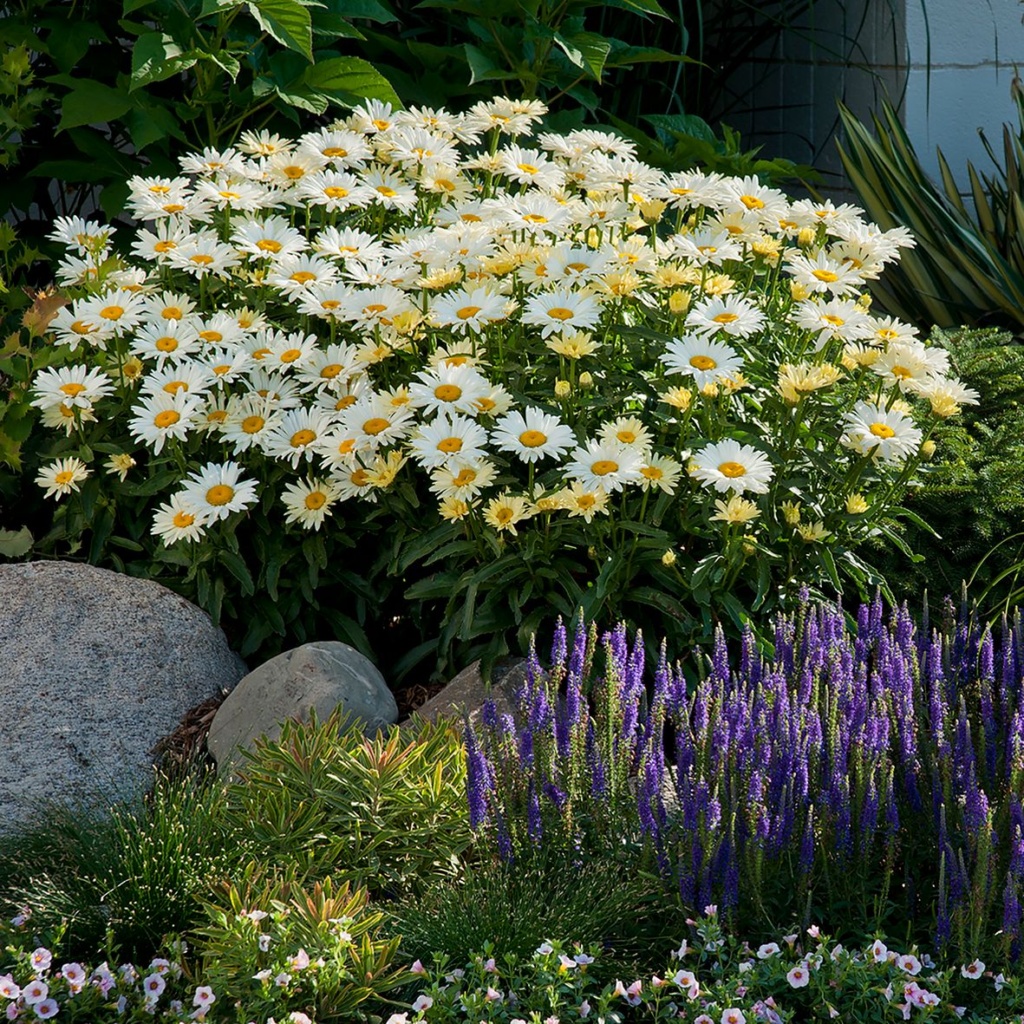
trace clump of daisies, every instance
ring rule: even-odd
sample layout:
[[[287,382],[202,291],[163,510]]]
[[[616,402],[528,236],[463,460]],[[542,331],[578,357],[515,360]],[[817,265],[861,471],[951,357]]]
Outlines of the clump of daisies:
[[[724,589],[765,572],[779,582],[835,578],[835,564],[860,565],[852,551],[861,538],[889,531],[889,517],[931,446],[930,429],[978,398],[952,375],[947,351],[928,345],[909,324],[872,314],[867,288],[913,239],[902,229],[880,231],[850,205],[791,199],[756,179],[657,170],[637,160],[631,143],[603,131],[543,132],[541,103],[498,98],[461,114],[369,102],[343,119],[294,139],[245,132],[234,147],[185,155],[178,177],[132,177],[127,207],[138,223],[132,233],[75,217],[57,219],[51,236],[68,246],[56,276],[71,299],[49,326],[56,355],[32,379],[32,402],[62,441],[37,478],[49,496],[73,496],[90,473],[113,486],[169,472],[173,481],[153,501],[151,531],[167,545],[202,542],[261,502],[287,527],[324,531],[366,502],[406,515],[392,496],[405,483],[418,490],[414,529],[440,526],[470,542],[452,553],[473,567],[529,543],[533,557],[577,549],[595,573],[611,562],[628,564],[622,584],[647,571],[661,590]]]

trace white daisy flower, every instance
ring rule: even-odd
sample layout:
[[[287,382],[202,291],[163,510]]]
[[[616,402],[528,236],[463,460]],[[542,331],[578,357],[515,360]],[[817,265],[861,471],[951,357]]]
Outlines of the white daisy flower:
[[[271,198],[266,189],[254,182],[241,179],[222,178],[215,181],[209,180],[202,180],[197,183],[195,191],[196,197],[209,203],[211,207],[218,209],[236,210],[249,213],[278,205]]]
[[[285,522],[290,523],[298,522],[305,528],[319,531],[326,517],[331,514],[333,504],[337,501],[340,492],[337,483],[315,478],[310,478],[287,486],[282,494],[281,499],[286,509]]]
[[[80,483],[89,477],[90,472],[83,461],[75,457],[59,458],[41,469],[35,479],[36,484],[44,488],[44,498],[55,495],[59,498],[79,489]],[[45,998],[47,991],[43,991],[39,998]],[[25,995],[25,1002],[34,1002]]]
[[[835,296],[844,296],[858,291],[865,284],[864,279],[857,269],[847,263],[838,262],[824,252],[819,252],[812,257],[799,252],[795,252],[787,257],[784,268],[785,272],[793,276],[794,280],[810,292],[815,293],[827,292]]]
[[[90,409],[97,401],[113,392],[113,385],[109,377],[99,368],[89,369],[80,363],[56,369],[46,368],[38,372],[33,379],[32,392],[35,396],[31,404],[35,408],[48,409],[61,404],[82,409]]]
[[[735,491],[738,495],[748,491],[755,493],[766,493],[775,470],[766,456],[749,445],[744,445],[733,439],[725,440],[708,445],[694,454],[690,464],[690,474],[705,486],[713,487],[718,492]]]
[[[628,484],[638,483],[641,478],[642,455],[638,452],[621,446],[604,444],[600,440],[593,439],[572,451],[571,460],[562,467],[566,476],[581,482],[585,489],[592,491],[602,488],[608,492],[616,492]]]
[[[370,394],[361,398],[342,412],[338,425],[338,430],[356,439],[356,451],[368,450],[375,451],[381,447],[386,447],[405,438],[412,425],[414,415],[409,407],[394,405],[382,396]]]
[[[816,302],[812,300],[801,301],[794,306],[793,319],[797,326],[810,330],[819,332],[818,346],[820,350],[831,339],[839,339],[845,342],[850,342],[872,338],[872,318],[854,301],[842,298],[833,298],[826,302]]]
[[[468,417],[443,413],[428,424],[423,424],[409,442],[413,457],[426,469],[433,469],[456,462],[470,462],[484,457],[487,438],[486,431]]]
[[[698,388],[725,378],[731,378],[743,369],[744,359],[732,348],[724,343],[711,341],[696,334],[689,334],[669,342],[660,360],[671,373],[677,373],[693,377]]]
[[[228,272],[240,263],[240,258],[233,247],[218,240],[216,234],[194,235],[168,254],[168,263],[198,278],[208,276],[229,277]]]
[[[323,207],[327,212],[339,212],[354,207],[364,207],[371,199],[371,193],[352,173],[335,170],[322,170],[309,175],[294,190],[294,199],[307,202],[313,206]]]
[[[233,225],[231,241],[238,251],[259,258],[268,258],[275,261],[302,256],[309,246],[303,233],[292,227],[286,218],[273,214],[261,221],[256,219],[246,220]]]
[[[464,501],[470,501],[492,484],[497,474],[493,464],[483,458],[470,461],[456,460],[447,465],[435,468],[431,473],[431,490],[443,498],[453,498]]]
[[[231,147],[220,150],[210,147],[206,147],[199,153],[188,154],[179,158],[179,164],[186,173],[209,177],[245,177],[246,169],[244,157]]]
[[[723,331],[732,336],[742,338],[748,338],[762,329],[766,319],[764,314],[753,301],[737,295],[729,295],[724,297],[714,297],[703,299],[695,304],[686,317],[685,324],[698,334],[712,334]]]
[[[468,329],[475,333],[483,332],[489,324],[506,318],[507,299],[483,286],[470,289],[462,288],[438,297],[430,306],[430,321],[437,327],[447,327],[464,334]]]
[[[230,461],[222,464],[210,463],[190,475],[181,494],[183,504],[190,506],[212,522],[221,521],[234,512],[245,510],[257,501],[257,481],[240,479],[241,467]]]
[[[557,416],[549,414],[536,407],[527,407],[522,412],[516,411],[508,413],[500,418],[491,432],[490,438],[499,450],[509,452],[525,463],[535,463],[544,458],[561,456],[576,445],[576,438],[571,428],[561,422]]]
[[[224,442],[233,446],[234,454],[239,455],[253,446],[262,448],[263,441],[277,426],[283,418],[283,412],[276,410],[272,402],[258,395],[249,394],[241,397],[235,397],[230,400],[227,407],[227,414],[220,429],[220,436]]]
[[[707,265],[720,266],[727,260],[732,261],[741,259],[743,251],[741,246],[728,232],[705,227],[691,234],[681,234],[672,236],[669,241],[674,253],[683,259],[702,267]]]
[[[544,339],[556,332],[587,330],[595,326],[600,316],[600,308],[594,297],[564,288],[532,295],[527,301],[521,320],[524,324],[541,326]]]
[[[844,430],[839,442],[861,455],[886,463],[900,464],[918,451],[923,437],[921,430],[915,426],[913,420],[897,409],[884,409],[872,403],[858,401],[852,410],[844,416]]]
[[[417,200],[416,191],[401,175],[389,168],[378,165],[372,165],[362,175],[361,182],[366,190],[363,194],[367,197],[367,202],[377,203],[387,208],[408,211],[415,207]]]
[[[206,517],[185,501],[182,494],[176,494],[171,497],[170,501],[160,506],[154,515],[150,533],[161,538],[166,547],[181,540],[196,540],[202,537],[209,521]],[[147,987],[147,995],[151,991]]]
[[[177,248],[189,237],[190,231],[186,225],[174,219],[168,218],[157,223],[155,232],[151,232],[141,228],[137,230],[136,235],[131,244],[132,254],[149,262],[165,263],[169,253]]]
[[[141,394],[148,396],[164,393],[174,395],[180,392],[187,395],[205,395],[213,385],[214,381],[207,368],[197,362],[183,361],[158,368],[147,375],[142,384]]]
[[[100,254],[108,251],[111,237],[117,232],[115,227],[86,220],[77,216],[66,217],[60,216],[53,221],[53,229],[46,237],[52,240],[62,242],[67,248],[81,255]]]
[[[338,274],[337,266],[321,257],[303,255],[283,259],[277,262],[265,280],[268,285],[289,296],[296,296],[328,286],[336,281]]]
[[[312,153],[332,166],[341,169],[360,168],[372,159],[372,151],[364,137],[353,131],[327,128],[316,132],[308,133],[300,138],[298,149],[301,154]]]
[[[169,438],[184,439],[191,429],[201,401],[200,395],[190,395],[181,389],[172,394],[162,390],[149,396],[133,409],[134,415],[129,422],[129,431],[132,436],[150,446],[155,454],[159,454]]]
[[[657,489],[669,494],[674,494],[677,488],[678,481],[682,473],[682,467],[678,461],[669,457],[648,454],[644,458],[640,467],[641,478],[639,484],[643,490]]]
[[[328,411],[314,407],[289,410],[266,436],[263,442],[263,450],[269,455],[290,462],[294,469],[303,458],[310,460],[317,451],[317,442],[331,427],[331,417]]]
[[[471,365],[441,364],[429,371],[420,371],[409,387],[410,402],[415,408],[422,409],[429,415],[451,412],[474,416],[479,412],[476,403],[490,392],[491,384]]]
[[[354,228],[339,228],[331,226],[323,229],[313,238],[312,246],[315,253],[332,259],[351,260],[366,263],[372,263],[383,259],[386,251],[384,243],[373,234]]]

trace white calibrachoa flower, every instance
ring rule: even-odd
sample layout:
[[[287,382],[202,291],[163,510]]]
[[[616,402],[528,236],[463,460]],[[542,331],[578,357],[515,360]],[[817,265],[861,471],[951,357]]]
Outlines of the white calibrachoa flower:
[[[850,206],[790,200],[769,184],[696,170],[666,174],[638,160],[633,144],[598,130],[534,135],[543,104],[501,98],[476,104],[466,115],[368,101],[341,122],[292,138],[247,131],[236,148],[187,154],[179,177],[136,177],[127,183],[135,231],[72,218],[55,221],[51,236],[68,248],[55,274],[70,294],[48,326],[55,356],[29,383],[44,428],[57,431],[65,458],[34,469],[48,495],[73,499],[98,452],[132,452],[139,465],[128,478],[171,481],[154,502],[153,534],[166,542],[212,543],[256,502],[273,519],[330,535],[338,502],[379,503],[365,529],[386,531],[389,514],[414,518],[404,535],[442,524],[478,552],[461,560],[492,558],[497,537],[513,551],[526,533],[548,557],[565,545],[602,551],[631,533],[619,520],[661,533],[656,546],[681,561],[716,552],[747,561],[751,542],[802,568],[822,565],[827,546],[851,547],[870,534],[891,499],[889,485],[912,472],[927,429],[981,397],[954,377],[951,356],[897,320],[870,316],[865,288],[912,242],[905,230],[881,231]],[[805,519],[791,526],[777,512],[798,479]],[[737,561],[724,576],[742,583],[746,566]],[[779,500],[757,501],[780,480]],[[120,486],[108,471],[92,485]]]

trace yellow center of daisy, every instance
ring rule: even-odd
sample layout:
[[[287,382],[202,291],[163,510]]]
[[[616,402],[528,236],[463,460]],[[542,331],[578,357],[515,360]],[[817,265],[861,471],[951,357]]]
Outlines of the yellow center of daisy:
[[[363,431],[367,434],[374,436],[384,431],[390,424],[388,420],[384,418],[372,418],[363,423]]]
[[[571,270],[577,273],[582,273],[588,269],[588,265],[580,262],[568,263],[565,269]]]
[[[214,330],[206,330],[199,332],[198,336],[204,341],[212,344],[223,340],[223,335],[221,332]]]
[[[69,396],[74,397],[80,394],[86,390],[85,385],[77,382],[69,382],[60,386],[59,390]]]
[[[381,185],[376,187],[376,191],[380,194],[386,197],[393,197],[397,195],[396,190],[386,185]]]
[[[123,307],[115,304],[103,307],[100,311],[100,316],[105,319],[112,320],[119,320],[125,311]]]
[[[474,482],[478,475],[476,471],[468,467],[460,470],[458,474],[452,478],[452,484],[457,487],[464,487]]]
[[[336,378],[342,372],[343,368],[340,364],[330,364],[322,368],[319,375],[321,379],[326,379],[330,380]]]
[[[154,194],[166,194],[170,192],[170,187],[162,184],[153,184],[148,187],[148,191]]]
[[[60,486],[65,486],[69,484],[74,480],[74,472],[69,470],[65,470],[57,473],[54,478],[55,483]]]
[[[517,164],[518,169],[527,174],[533,175],[538,173],[539,169],[536,165],[524,163]]]
[[[895,430],[888,425],[882,422],[875,422],[870,425],[869,430],[875,436],[882,439],[887,439],[895,436]]]
[[[84,335],[94,332],[95,328],[91,323],[80,320],[76,320],[71,325],[71,329],[75,334]]]
[[[241,198],[240,194],[236,192],[227,190],[220,190],[218,194],[222,197],[229,200],[233,200]]]
[[[226,375],[232,368],[232,364],[219,364],[219,365],[212,367],[212,371],[215,375],[220,376]]]
[[[163,240],[158,242],[154,246],[154,251],[158,253],[162,253],[170,251],[177,248],[177,243],[172,240]]]
[[[482,218],[478,215],[473,213],[464,213],[459,216],[461,220],[468,223],[477,223],[482,222]]]
[[[179,306],[167,306],[162,310],[161,317],[167,320],[179,320],[183,318],[184,312]]]
[[[284,363],[292,363],[299,359],[302,355],[302,350],[297,348],[292,348],[284,351],[279,357],[280,361]]]
[[[563,307],[554,307],[547,311],[549,316],[560,321],[569,321],[574,315],[573,310]]]
[[[359,468],[350,474],[349,480],[356,486],[363,487],[368,486],[369,480],[368,475],[365,469]]]
[[[456,316],[462,320],[467,320],[473,317],[480,312],[482,307],[470,305],[461,308],[456,311]]]
[[[197,265],[206,266],[214,262],[214,257],[208,254],[198,253],[190,257],[190,261]]]
[[[312,281],[316,280],[316,274],[309,271],[296,271],[290,275],[289,279],[301,284],[307,284]]]
[[[526,430],[519,435],[519,440],[522,445],[527,448],[535,448],[543,446],[548,440],[547,435],[540,431],[536,430]]]
[[[336,402],[335,409],[339,411],[346,409],[353,405],[357,399],[355,395],[344,395]]]
[[[207,422],[215,424],[223,424],[226,420],[227,414],[227,410],[214,410],[207,414]]]
[[[746,474],[747,470],[744,465],[733,461],[726,461],[718,465],[719,472],[724,476],[731,479],[740,477]]]
[[[390,121],[383,119],[374,119],[372,122],[373,126],[377,128],[378,130],[383,131],[390,127]]]
[[[591,465],[591,472],[597,476],[602,476],[618,472],[619,466],[617,462],[610,460],[598,460]]]
[[[280,252],[282,248],[282,244],[274,239],[265,238],[256,242],[256,246],[259,250],[274,253]]]
[[[760,198],[750,195],[745,195],[740,197],[740,202],[749,210],[754,210],[763,209],[765,204]]]
[[[711,357],[706,355],[694,355],[689,360],[689,365],[699,370],[704,371],[710,370],[717,367],[717,361]]]
[[[304,504],[307,509],[315,511],[321,508],[326,504],[327,498],[323,492],[317,491],[313,491],[306,496],[304,500]]]
[[[195,520],[194,515],[184,511],[177,511],[172,520],[173,525],[178,528],[185,528],[194,524]]]
[[[589,510],[595,506],[597,500],[595,495],[590,493],[580,494],[576,499],[576,506],[582,510]]]
[[[647,479],[654,481],[661,480],[664,476],[663,470],[656,466],[650,465],[642,467],[640,471],[643,476]]]
[[[832,283],[838,280],[838,274],[832,271],[824,269],[816,269],[812,271],[812,276],[825,283]]]
[[[461,388],[453,384],[442,384],[434,389],[434,394],[437,399],[444,402],[452,402],[456,401],[461,397],[463,392]]]
[[[455,183],[446,179],[435,178],[434,182],[435,186],[449,192],[453,192],[457,189]]]
[[[462,439],[458,437],[448,437],[441,440],[437,446],[437,450],[449,454],[457,453],[462,449],[463,445]]]
[[[321,301],[321,308],[328,311],[334,310],[340,307],[341,303],[340,300],[326,299]]]
[[[474,404],[478,410],[486,414],[495,408],[497,403],[492,399],[488,397],[484,397],[477,400]]]
[[[680,187],[675,187],[669,190],[672,194],[682,196],[692,194],[693,190],[688,188]]]
[[[317,436],[315,432],[309,429],[302,429],[293,433],[290,439],[290,445],[293,447],[304,447],[315,441]]]
[[[507,506],[503,506],[496,510],[494,514],[495,518],[499,524],[506,524],[512,519],[514,514],[513,509]]]
[[[339,186],[327,186],[323,191],[325,196],[331,199],[338,199],[346,197],[349,193],[349,190]]]
[[[303,167],[296,165],[290,165],[282,168],[282,174],[290,180],[296,181],[302,178],[306,173]]]
[[[264,347],[253,351],[252,356],[255,360],[260,361],[272,352],[270,349]]]
[[[704,254],[714,254],[718,251],[716,246],[706,245],[697,246],[698,251]]]
[[[181,420],[181,414],[174,410],[165,410],[158,413],[154,418],[154,425],[158,428],[165,429],[175,424]]]
[[[184,204],[177,203],[169,203],[163,205],[162,208],[166,213],[181,213],[185,208]]]
[[[231,486],[224,484],[217,484],[207,490],[206,495],[206,499],[207,503],[213,506],[222,506],[228,504],[234,496],[234,490]]]
[[[321,151],[323,156],[330,158],[342,158],[348,156],[348,151],[341,147],[326,147]]]
[[[830,314],[826,314],[822,316],[822,320],[834,326],[839,327],[843,326],[845,322],[843,318]]]
[[[713,322],[724,324],[732,323],[738,320],[739,318],[738,314],[730,312],[722,312],[712,318]]]
[[[257,415],[252,415],[245,418],[241,423],[241,427],[242,431],[248,434],[254,434],[259,432],[265,425],[265,419]]]
[[[533,223],[542,224],[547,223],[548,218],[540,214],[532,213],[524,215],[523,220]]]
[[[187,392],[189,390],[187,382],[179,380],[175,381],[170,381],[164,385],[163,390],[168,393],[173,395],[179,391],[183,391]]]
[[[896,365],[892,367],[891,372],[893,376],[903,380],[913,378],[913,372],[907,368],[900,365]]]
[[[363,308],[363,312],[373,315],[378,314],[386,310],[386,305],[377,303],[375,304],[369,304]]]
[[[625,444],[633,444],[637,439],[637,435],[634,431],[627,429],[623,429],[617,432],[616,436],[619,441]]]
[[[179,343],[177,339],[171,336],[165,336],[156,340],[155,344],[156,350],[166,353],[174,352],[178,347]]]
[[[342,455],[347,455],[351,454],[355,447],[355,439],[348,438],[342,441],[337,448],[338,453]]]

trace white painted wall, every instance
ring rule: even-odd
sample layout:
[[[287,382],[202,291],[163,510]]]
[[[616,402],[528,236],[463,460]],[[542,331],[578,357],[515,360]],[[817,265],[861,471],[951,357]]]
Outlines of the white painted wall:
[[[939,173],[935,149],[940,147],[962,188],[966,186],[966,164],[968,160],[985,173],[992,167],[977,132],[981,128],[999,153],[1002,148],[1002,123],[1017,124],[1017,111],[1010,92],[1017,64],[1024,75],[1024,6],[1016,0],[906,0],[907,79],[902,118],[926,171],[934,177]]]

